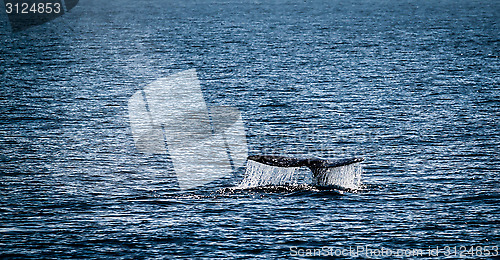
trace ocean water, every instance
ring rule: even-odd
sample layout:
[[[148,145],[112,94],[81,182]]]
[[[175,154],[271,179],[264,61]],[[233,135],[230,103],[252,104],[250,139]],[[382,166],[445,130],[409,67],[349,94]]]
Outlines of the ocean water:
[[[182,1],[82,0],[70,12],[50,22],[13,34],[3,8],[0,17],[0,258],[33,259],[92,259],[249,258],[272,259],[334,256],[342,258],[492,258],[499,253],[500,224],[499,129],[500,101],[500,2],[479,0],[439,1],[413,0],[397,1],[375,0]],[[361,190],[343,193],[313,189],[277,189],[227,190],[239,183],[245,170],[194,190],[179,191],[169,156],[141,154],[135,147],[128,119],[127,102],[132,95],[157,79],[188,69],[196,69],[207,104],[236,107],[241,112],[246,130],[249,154],[307,155],[331,158],[364,157]]]

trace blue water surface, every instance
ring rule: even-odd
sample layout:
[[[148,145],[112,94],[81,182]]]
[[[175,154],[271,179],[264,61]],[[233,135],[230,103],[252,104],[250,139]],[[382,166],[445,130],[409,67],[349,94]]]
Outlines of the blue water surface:
[[[12,34],[6,14],[0,17],[0,258],[89,259],[214,258],[269,259],[307,257],[307,249],[345,249],[361,247],[375,249],[423,249],[419,258],[445,258],[446,249],[456,249],[456,255],[448,250],[450,258],[487,258],[483,247],[500,247],[499,121],[500,109],[500,2],[484,0],[434,1],[339,0],[215,1],[118,0],[114,1],[83,0],[69,13],[43,25]],[[179,192],[170,159],[165,155],[147,155],[136,151],[128,120],[127,99],[153,81],[190,68],[197,70],[207,104],[238,107],[245,123],[250,154],[310,155],[335,158],[364,157],[363,189],[341,195],[335,192],[312,190],[261,190],[225,192],[219,189],[235,186],[245,170],[240,168],[236,175],[188,192]],[[350,254],[339,257],[354,259],[368,256]],[[440,249],[438,257],[429,254],[429,249]]]

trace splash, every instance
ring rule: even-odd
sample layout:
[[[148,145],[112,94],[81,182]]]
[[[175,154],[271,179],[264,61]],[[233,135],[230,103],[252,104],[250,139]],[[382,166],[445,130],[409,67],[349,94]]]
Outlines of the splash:
[[[299,170],[301,166],[293,167],[282,167],[259,162],[248,159],[245,177],[236,188],[239,189],[244,189],[260,187],[279,186],[296,186],[300,184],[305,180],[309,180],[308,184],[317,187],[323,187],[332,188],[340,190],[358,190],[361,186],[361,181],[362,169],[361,164],[357,162],[339,166],[332,166],[337,164],[332,164],[325,166],[327,164],[318,164],[318,166],[307,165],[312,172],[312,178],[304,178],[303,174]]]
[[[296,185],[298,182],[299,174],[296,174],[296,172],[299,167],[280,167],[272,166],[257,162],[252,160],[248,160],[247,163],[245,177],[242,181],[237,187],[238,188],[244,189],[256,187],[271,186],[275,186]]]
[[[312,185],[316,186],[329,186],[338,188],[343,189],[356,190],[360,188],[361,184],[362,167],[361,167],[360,163],[351,164],[338,167],[328,168],[318,168],[314,170],[314,176]]]

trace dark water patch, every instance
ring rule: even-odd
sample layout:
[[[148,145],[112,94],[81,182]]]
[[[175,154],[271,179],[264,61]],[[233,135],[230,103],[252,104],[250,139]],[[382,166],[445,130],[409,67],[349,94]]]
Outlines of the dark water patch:
[[[0,93],[0,195],[0,258],[27,259],[80,259],[211,258],[290,258],[290,246],[309,248],[367,245],[373,248],[422,248],[452,246],[498,246],[498,168],[495,162],[499,142],[496,117],[498,113],[498,3],[490,1],[401,2],[397,3],[366,0],[351,2],[321,1],[310,2],[296,1],[223,3],[118,1],[99,2],[91,0],[82,2],[65,15],[51,22],[14,35],[0,29]],[[250,153],[261,154],[268,152],[338,158],[362,155],[366,158],[362,189],[345,193],[308,187],[266,187],[250,190],[233,189],[241,176],[214,182],[197,190],[179,191],[169,156],[140,154],[135,148],[129,127],[126,105],[132,94],[157,79],[192,67],[198,70],[204,96],[209,104],[237,106],[244,118]]]

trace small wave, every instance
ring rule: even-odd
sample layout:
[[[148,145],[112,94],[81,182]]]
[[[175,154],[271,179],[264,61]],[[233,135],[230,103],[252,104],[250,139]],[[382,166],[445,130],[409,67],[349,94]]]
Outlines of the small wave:
[[[461,197],[456,199],[456,202],[473,202],[480,201],[483,203],[490,204],[494,204],[498,203],[498,199],[500,198],[500,193],[496,192],[491,193],[487,192],[489,193],[483,193],[470,196],[471,195],[463,196]]]
[[[273,185],[254,187],[247,188],[235,187],[224,188],[217,191],[217,193],[225,195],[244,194],[253,194],[257,193],[274,194],[283,194],[288,196],[303,195],[308,195],[312,193],[321,194],[329,194],[342,195],[347,190],[339,189],[336,187],[320,187],[307,184],[301,184],[297,185]]]

